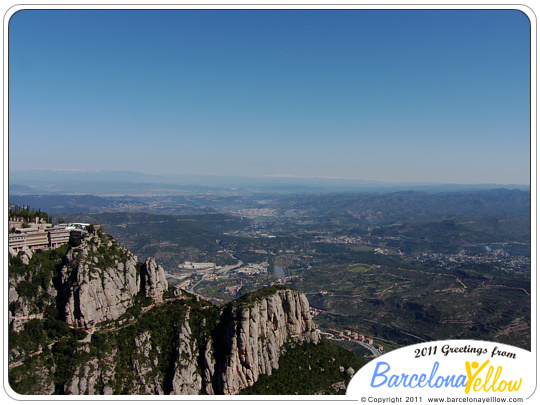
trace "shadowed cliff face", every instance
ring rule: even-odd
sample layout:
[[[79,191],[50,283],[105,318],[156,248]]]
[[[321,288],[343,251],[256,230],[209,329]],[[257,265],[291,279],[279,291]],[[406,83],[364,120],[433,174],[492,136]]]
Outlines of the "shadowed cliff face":
[[[10,268],[10,383],[17,392],[29,394],[236,394],[255,383],[261,375],[269,375],[278,367],[284,345],[290,341],[318,343],[320,339],[309,313],[309,304],[304,294],[286,287],[271,287],[249,294],[220,309],[182,290],[170,291],[163,269],[152,258],[143,263],[108,236],[87,235],[77,247],[65,247],[52,264],[26,253],[19,254]],[[20,284],[34,282],[32,275],[40,277],[34,298]],[[38,312],[44,296],[48,296],[47,311]]]

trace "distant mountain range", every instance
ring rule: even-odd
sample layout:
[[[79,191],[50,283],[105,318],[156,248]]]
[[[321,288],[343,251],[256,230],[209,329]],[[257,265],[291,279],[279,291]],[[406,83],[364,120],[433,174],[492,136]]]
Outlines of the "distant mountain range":
[[[211,175],[157,175],[128,171],[78,171],[56,170],[9,171],[9,194],[14,195],[81,194],[106,195],[175,195],[199,193],[226,194],[238,194],[264,192],[281,193],[317,193],[367,191],[390,191],[411,190],[456,191],[504,188],[530,190],[530,185],[502,184],[463,184],[407,183],[387,182],[347,179],[296,177],[289,176],[277,177],[242,177]]]

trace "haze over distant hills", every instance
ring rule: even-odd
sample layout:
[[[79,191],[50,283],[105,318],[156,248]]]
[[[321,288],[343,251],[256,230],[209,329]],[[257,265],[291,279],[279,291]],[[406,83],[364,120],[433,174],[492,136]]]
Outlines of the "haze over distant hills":
[[[28,171],[9,171],[9,193],[21,195],[52,194],[132,195],[154,194],[169,195],[192,193],[213,193],[236,194],[260,192],[290,193],[376,191],[420,190],[427,191],[457,191],[477,189],[507,188],[525,190],[530,190],[530,185],[502,184],[465,184],[407,183],[373,181],[357,179],[282,176],[246,177],[189,174],[179,175],[158,175],[127,171],[26,170]]]

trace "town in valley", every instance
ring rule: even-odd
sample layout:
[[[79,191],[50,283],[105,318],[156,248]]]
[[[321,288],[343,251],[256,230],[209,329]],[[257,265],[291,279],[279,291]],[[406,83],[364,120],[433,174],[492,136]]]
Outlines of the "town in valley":
[[[96,207],[96,202],[85,206],[85,196],[66,196],[65,201],[76,201],[77,212],[66,203],[58,207],[58,196],[13,196],[13,204],[40,203],[57,224],[45,231],[49,235],[76,227],[99,226],[142,259],[153,257],[164,267],[169,283],[219,305],[266,286],[287,285],[306,293],[318,328],[335,342],[368,357],[406,345],[432,340],[455,338],[491,339],[530,348],[530,223],[528,193],[517,189],[442,193],[409,192],[311,195],[208,195],[96,197],[103,207]],[[28,239],[33,231],[17,229],[10,236],[10,244],[25,234]]]

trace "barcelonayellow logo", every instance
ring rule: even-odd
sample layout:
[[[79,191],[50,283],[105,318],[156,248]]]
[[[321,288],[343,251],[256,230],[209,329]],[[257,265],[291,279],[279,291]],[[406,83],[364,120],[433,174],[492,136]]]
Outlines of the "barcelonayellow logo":
[[[498,366],[495,372],[493,366],[490,365],[485,376],[480,374],[485,367],[491,362],[487,359],[481,366],[476,360],[471,363],[467,361],[465,363],[466,374],[455,374],[443,376],[438,374],[440,363],[436,360],[429,375],[424,373],[420,374],[416,373],[409,374],[403,373],[400,375],[389,373],[391,366],[386,362],[381,361],[377,363],[370,385],[374,388],[385,386],[390,388],[402,386],[408,388],[422,388],[426,387],[433,388],[450,387],[455,388],[464,387],[464,392],[468,394],[471,390],[478,391],[482,390],[485,391],[502,392],[506,390],[510,392],[519,390],[523,378],[519,378],[519,382],[509,381],[502,379],[499,381],[503,370],[503,366]]]
[[[449,340],[425,343],[401,348],[375,358],[357,372],[349,385],[347,394],[367,398],[366,395],[377,397],[393,394],[407,396],[422,394],[436,395],[442,393],[457,396],[476,396],[497,395],[526,397],[534,391],[536,376],[535,361],[532,353],[516,347],[492,342],[464,340]]]
[[[487,360],[480,366],[476,360],[471,363],[465,362],[468,380],[465,386],[465,393],[469,393],[472,387],[473,391],[478,391],[482,389],[487,392],[487,391],[502,392],[508,389],[508,392],[517,391],[521,388],[522,378],[519,378],[519,382],[511,380],[507,381],[503,379],[499,382],[498,381],[503,369],[503,366],[498,366],[494,376],[493,374],[494,368],[493,366],[489,366],[487,373],[483,381],[482,377],[478,374],[491,362]],[[493,380],[490,385],[490,380],[493,375]]]

